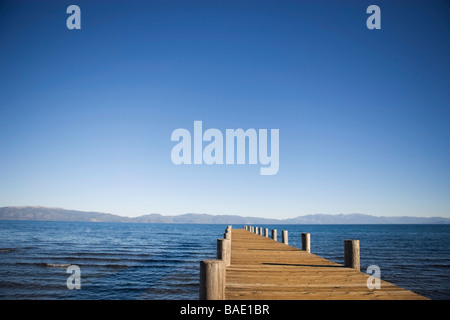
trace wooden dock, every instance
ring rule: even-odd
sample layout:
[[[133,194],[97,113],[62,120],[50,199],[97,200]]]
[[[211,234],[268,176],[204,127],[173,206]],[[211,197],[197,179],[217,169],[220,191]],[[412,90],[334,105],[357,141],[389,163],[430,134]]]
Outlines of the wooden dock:
[[[237,300],[341,300],[422,300],[426,298],[408,290],[399,287],[386,281],[380,280],[380,288],[368,289],[367,281],[370,275],[328,260],[313,254],[243,229],[233,229],[226,237],[231,238],[231,263],[221,269],[224,274],[219,283],[224,286],[223,293],[220,299]],[[221,260],[208,260],[212,261],[223,261]]]

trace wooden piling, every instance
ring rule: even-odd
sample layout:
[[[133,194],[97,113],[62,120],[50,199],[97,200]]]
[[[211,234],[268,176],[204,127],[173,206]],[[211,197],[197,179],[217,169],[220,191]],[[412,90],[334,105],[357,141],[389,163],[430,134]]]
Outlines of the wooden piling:
[[[231,260],[231,239],[217,239],[217,259],[221,259],[225,261],[225,266],[230,266]]]
[[[359,271],[360,271],[360,249],[359,240],[344,240],[344,266],[347,267],[355,269]]]
[[[286,230],[282,230],[282,243],[288,245],[288,231]]]
[[[216,259],[212,260],[204,260],[200,262],[200,281],[199,300],[225,300],[225,286],[226,282],[225,275],[225,261]]]
[[[277,241],[277,230],[276,229],[272,229],[272,239],[276,241]]]
[[[267,228],[265,228],[265,237],[269,237],[269,229]]]
[[[301,236],[302,246],[302,250],[307,252],[310,253],[310,233],[302,233]]]

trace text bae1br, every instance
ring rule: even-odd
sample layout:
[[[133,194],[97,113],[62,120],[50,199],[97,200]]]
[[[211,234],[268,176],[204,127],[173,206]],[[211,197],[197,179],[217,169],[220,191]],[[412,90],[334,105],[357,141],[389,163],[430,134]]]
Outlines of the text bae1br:
[[[185,306],[181,307],[180,312],[181,315],[201,315],[209,317],[213,316],[213,314],[238,315],[269,315],[269,305],[263,304],[264,305],[258,304],[226,304],[222,307],[212,306],[197,306],[188,304]]]

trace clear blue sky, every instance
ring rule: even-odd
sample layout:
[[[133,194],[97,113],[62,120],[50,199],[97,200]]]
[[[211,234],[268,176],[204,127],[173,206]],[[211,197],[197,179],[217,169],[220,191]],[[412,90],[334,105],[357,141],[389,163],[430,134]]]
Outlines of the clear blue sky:
[[[0,2],[0,206],[37,205],[106,212],[131,216],[150,213],[182,214],[187,212],[285,218],[314,213],[364,213],[376,215],[450,216],[450,6],[448,1],[254,1],[232,0],[212,1],[15,1]],[[193,130],[193,120],[202,120],[204,128],[280,129],[280,167],[277,175],[263,177],[259,173],[260,165],[173,165],[170,156],[174,142],[170,141],[172,131],[178,128]],[[66,8],[73,3],[81,7],[81,30],[68,30]],[[381,7],[381,30],[368,30],[366,8],[373,3]]]

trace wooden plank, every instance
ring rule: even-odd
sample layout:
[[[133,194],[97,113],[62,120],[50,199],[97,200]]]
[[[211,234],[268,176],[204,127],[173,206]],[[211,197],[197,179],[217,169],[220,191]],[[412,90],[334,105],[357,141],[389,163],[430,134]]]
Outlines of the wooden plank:
[[[318,256],[271,239],[242,229],[232,229],[231,265],[226,268],[226,281],[225,298],[231,300],[247,299],[264,300],[318,299],[322,300],[331,299],[347,300],[372,299],[405,300],[428,299],[411,291],[399,287],[391,283],[381,280],[381,288],[370,290],[366,285],[369,275],[328,260]]]

